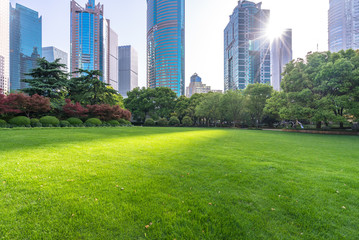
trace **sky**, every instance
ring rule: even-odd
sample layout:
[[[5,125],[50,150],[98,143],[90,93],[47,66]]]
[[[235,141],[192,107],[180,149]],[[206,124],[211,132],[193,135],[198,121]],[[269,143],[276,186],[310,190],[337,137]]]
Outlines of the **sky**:
[[[224,90],[223,32],[229,21],[229,17],[238,3],[238,0],[186,0],[186,86],[188,86],[191,75],[196,73],[201,77],[203,82],[215,89]],[[280,29],[293,28],[293,58],[304,58],[309,51],[326,51],[328,47],[328,18],[329,0],[262,0],[262,8],[271,10],[271,21],[274,27]],[[146,0],[96,0],[96,3],[101,2],[105,7],[105,17],[111,20],[111,27],[119,34],[119,45],[132,45],[139,53],[139,86],[146,86]],[[35,10],[43,17],[43,47],[54,46],[68,53],[70,52],[70,0],[10,0],[13,5],[18,3]],[[76,0],[80,5],[85,6],[86,0]]]

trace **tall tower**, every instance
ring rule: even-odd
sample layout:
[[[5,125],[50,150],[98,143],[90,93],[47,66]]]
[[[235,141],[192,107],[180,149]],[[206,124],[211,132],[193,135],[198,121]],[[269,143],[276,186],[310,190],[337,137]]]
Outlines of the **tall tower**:
[[[261,8],[261,3],[256,4],[252,2],[244,0],[240,0],[237,6],[230,17],[230,20],[224,31],[224,87],[225,91],[231,90],[244,89],[247,85],[255,83],[263,83],[270,84],[271,75],[270,40],[266,35],[267,24],[269,23],[270,11]]]
[[[292,54],[292,29],[286,29],[281,36],[274,39],[273,40],[271,44],[271,54],[272,74],[271,85],[273,86],[274,90],[280,91],[280,86],[282,78],[282,75],[281,75],[284,71],[286,64],[287,64],[293,59]]]
[[[162,87],[167,87],[172,89],[179,96],[184,95],[185,85],[185,0],[147,0],[147,87],[151,88]]]
[[[9,88],[10,84],[9,82],[10,68],[9,70],[10,64],[10,58],[9,51],[10,47],[9,36],[9,0],[2,0],[0,3],[0,57],[0,93],[4,93],[9,92]]]
[[[132,91],[134,88],[138,87],[138,54],[136,50],[131,46],[120,46],[119,48],[118,46],[119,54],[118,58],[119,60],[119,93],[125,98],[127,98],[127,93],[128,91]]]
[[[359,0],[330,0],[330,8],[328,13],[328,17],[329,51],[337,52],[341,50],[354,49],[359,49]]]
[[[21,79],[29,78],[24,74],[28,73],[37,66],[37,59],[42,56],[42,19],[37,12],[19,4],[18,3],[14,9],[11,5],[10,14],[10,90],[17,90],[25,88],[26,84],[21,82]]]
[[[89,70],[100,70],[103,75],[100,80],[109,84],[116,90],[118,90],[118,63],[117,54],[118,37],[116,33],[111,29],[109,20],[104,18],[104,6],[100,4],[96,5],[94,0],[89,0],[84,9],[76,1],[72,0],[71,3],[71,52],[70,69],[73,77],[78,77],[79,73],[73,73],[80,69]]]

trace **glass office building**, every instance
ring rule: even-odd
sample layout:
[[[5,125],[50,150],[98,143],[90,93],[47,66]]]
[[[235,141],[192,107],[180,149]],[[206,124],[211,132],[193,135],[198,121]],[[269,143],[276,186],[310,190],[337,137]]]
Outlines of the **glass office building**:
[[[56,59],[60,59],[59,63],[64,64],[67,66],[68,66],[68,54],[65,52],[55,47],[51,46],[49,47],[44,47],[42,50],[42,55],[46,60],[50,62],[54,62]]]
[[[185,85],[185,0],[147,0],[147,87],[151,88],[162,87],[167,87],[172,89],[179,96],[184,95]]]
[[[10,47],[9,36],[9,0],[1,0],[0,3],[0,93],[4,93],[9,92],[9,88],[10,84],[9,82],[10,74],[10,58],[9,51]]]
[[[73,74],[73,77],[78,77],[79,73],[73,73],[80,69],[89,70],[100,70],[103,76],[99,79],[111,85],[114,89],[118,90],[118,49],[118,35],[110,28],[110,21],[104,17],[104,6],[100,4],[95,5],[95,0],[89,0],[84,9],[76,1],[72,0],[71,3],[71,38],[70,43],[71,51],[70,70]]]
[[[328,14],[328,21],[329,47],[329,51],[333,52],[337,52],[341,50],[354,49],[359,49],[359,0],[330,0],[330,8]]]
[[[26,84],[21,82],[21,79],[30,78],[24,74],[28,73],[37,66],[37,59],[42,56],[42,19],[37,12],[19,4],[16,4],[16,8],[10,7],[10,90],[18,90],[26,87]]]
[[[281,36],[274,39],[273,40],[271,44],[271,54],[272,74],[271,85],[273,86],[274,90],[280,91],[280,87],[282,78],[282,75],[281,75],[284,71],[286,64],[287,64],[293,59],[292,54],[292,29],[286,29]]]
[[[125,98],[127,98],[127,93],[128,91],[132,91],[134,88],[138,87],[138,54],[136,50],[131,46],[119,46],[118,49],[119,76],[119,93]]]
[[[224,91],[242,89],[244,89],[247,85],[255,83],[261,83],[270,84],[271,78],[270,40],[266,35],[267,24],[269,23],[270,11],[268,10],[261,9],[261,3],[256,4],[252,2],[244,0],[240,0],[237,6],[230,17],[230,20],[224,31]]]

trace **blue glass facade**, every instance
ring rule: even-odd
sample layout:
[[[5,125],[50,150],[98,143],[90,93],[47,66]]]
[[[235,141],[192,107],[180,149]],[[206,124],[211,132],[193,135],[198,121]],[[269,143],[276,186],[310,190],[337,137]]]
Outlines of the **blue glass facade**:
[[[185,79],[185,0],[147,0],[147,83],[147,87],[151,88],[162,87],[167,87],[172,89],[179,96],[184,95]]]
[[[240,0],[237,6],[230,17],[230,21],[224,31],[224,87],[225,91],[230,90],[244,89],[247,85],[255,83],[261,83],[270,84],[271,78],[271,73],[270,40],[266,35],[266,29],[269,21],[270,11],[261,9],[261,3],[256,4],[252,2],[244,0]]]
[[[37,12],[19,4],[16,4],[16,8],[10,7],[10,90],[18,90],[26,87],[25,83],[21,83],[21,79],[28,78],[24,74],[29,72],[36,67],[38,58],[42,56],[42,19]]]

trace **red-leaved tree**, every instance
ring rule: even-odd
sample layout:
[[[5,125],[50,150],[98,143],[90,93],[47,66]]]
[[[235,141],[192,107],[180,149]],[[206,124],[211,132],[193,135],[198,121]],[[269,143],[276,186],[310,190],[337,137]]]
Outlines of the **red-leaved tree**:
[[[8,96],[4,95],[5,94],[0,94],[0,115],[16,114],[21,113],[21,111],[13,107],[14,106],[9,105],[9,101]]]
[[[6,97],[5,104],[11,109],[17,113],[23,113],[28,117],[38,116],[45,113],[49,112],[51,109],[50,99],[36,94],[32,96],[29,96],[25,94],[21,93],[13,93]]]
[[[127,110],[122,109],[121,107],[117,105],[113,106],[106,104],[100,104],[98,105],[87,105],[87,107],[89,111],[89,115],[93,117],[97,117],[103,121],[116,120],[124,119],[129,120],[131,119],[131,113]]]
[[[70,99],[65,99],[66,103],[63,107],[63,113],[68,117],[77,117],[75,118],[87,117],[88,109],[84,108],[81,104],[77,102],[74,104],[72,103]]]

